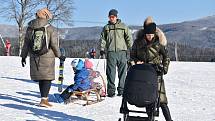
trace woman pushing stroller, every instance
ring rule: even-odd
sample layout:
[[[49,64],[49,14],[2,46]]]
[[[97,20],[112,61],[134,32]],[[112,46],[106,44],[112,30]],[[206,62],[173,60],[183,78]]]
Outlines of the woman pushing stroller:
[[[145,20],[144,25],[144,29],[139,30],[137,34],[137,37],[133,44],[130,56],[130,61],[131,65],[139,64],[148,63],[155,65],[158,77],[158,81],[159,85],[158,87],[162,84],[160,89],[158,88],[159,94],[160,92],[160,106],[162,110],[164,116],[166,120],[167,121],[172,121],[172,120],[169,109],[167,105],[168,103],[166,94],[165,89],[164,81],[162,77],[164,75],[162,74],[167,74],[168,70],[169,62],[170,64],[170,59],[168,55],[168,50],[167,52],[166,45],[167,41],[165,36],[163,32],[158,28],[156,26],[151,17],[149,17]],[[148,111],[151,109],[147,108],[145,109]]]

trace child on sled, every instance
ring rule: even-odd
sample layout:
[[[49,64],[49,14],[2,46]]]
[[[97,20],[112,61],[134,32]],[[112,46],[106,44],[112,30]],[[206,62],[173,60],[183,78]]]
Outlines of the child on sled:
[[[74,59],[71,63],[73,69],[75,73],[74,80],[74,84],[72,84],[65,89],[62,93],[59,98],[60,98],[59,101],[60,103],[64,102],[65,103],[69,103],[70,101],[70,99],[69,99],[71,95],[72,95],[74,91],[83,91],[87,90],[91,88],[91,83],[88,77],[89,77],[89,71],[85,68],[84,61],[83,61],[80,59]]]

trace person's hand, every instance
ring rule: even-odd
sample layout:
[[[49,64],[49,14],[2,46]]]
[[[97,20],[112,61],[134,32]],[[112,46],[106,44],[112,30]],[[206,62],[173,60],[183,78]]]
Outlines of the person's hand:
[[[101,50],[100,53],[100,54],[102,57],[105,53],[105,51]]]
[[[21,62],[23,68],[26,64],[26,59],[24,58],[22,58]]]
[[[134,63],[136,62],[132,61],[130,62],[131,66],[134,66],[136,64]]]
[[[163,70],[164,75],[167,74],[168,70],[168,68],[166,67],[164,67]]]
[[[137,61],[136,64],[143,64],[145,62],[141,61]]]
[[[67,56],[61,56],[58,58],[62,61],[65,61],[66,57]]]

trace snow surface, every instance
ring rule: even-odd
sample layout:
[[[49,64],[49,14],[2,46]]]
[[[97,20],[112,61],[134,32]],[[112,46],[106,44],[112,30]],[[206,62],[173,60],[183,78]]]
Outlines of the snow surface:
[[[45,108],[36,106],[40,101],[40,95],[37,83],[30,80],[29,71],[29,65],[28,61],[25,68],[22,68],[20,63],[21,59],[20,57],[0,57],[0,86],[1,84],[0,93],[0,121],[42,121],[46,120],[51,121],[98,121],[116,121],[123,116],[119,113],[119,109],[121,104],[121,97],[107,98],[103,101],[99,103],[93,105],[85,106],[80,105],[86,102],[82,101],[67,105],[61,104],[56,103],[52,95],[53,93],[57,93],[56,81],[53,81],[52,87],[50,93],[49,98],[51,102],[54,106],[51,108]],[[165,82],[169,104],[172,116],[175,121],[215,121],[215,75],[215,63],[207,63],[185,62],[171,62],[169,73],[165,77]],[[72,58],[67,58],[65,65],[65,82],[64,88],[72,82],[73,74],[70,64]],[[94,60],[94,66],[98,64],[97,68],[99,70],[104,74],[104,61],[100,59],[99,64],[98,63],[98,60]],[[57,67],[60,60],[56,59],[56,79],[58,75]],[[159,121],[165,121],[163,117],[162,113],[160,113]],[[128,106],[131,108],[136,108],[133,106]]]
[[[202,27],[204,28],[202,28],[198,29],[202,31],[208,29],[208,27]]]

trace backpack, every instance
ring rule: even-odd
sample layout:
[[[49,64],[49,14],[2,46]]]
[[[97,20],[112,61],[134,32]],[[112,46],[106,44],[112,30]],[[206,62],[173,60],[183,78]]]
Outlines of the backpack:
[[[47,39],[47,28],[49,25],[48,23],[46,26],[39,28],[34,29],[32,30],[32,34],[30,44],[31,53],[36,56],[39,56],[44,54],[48,52],[49,48],[48,42]]]

